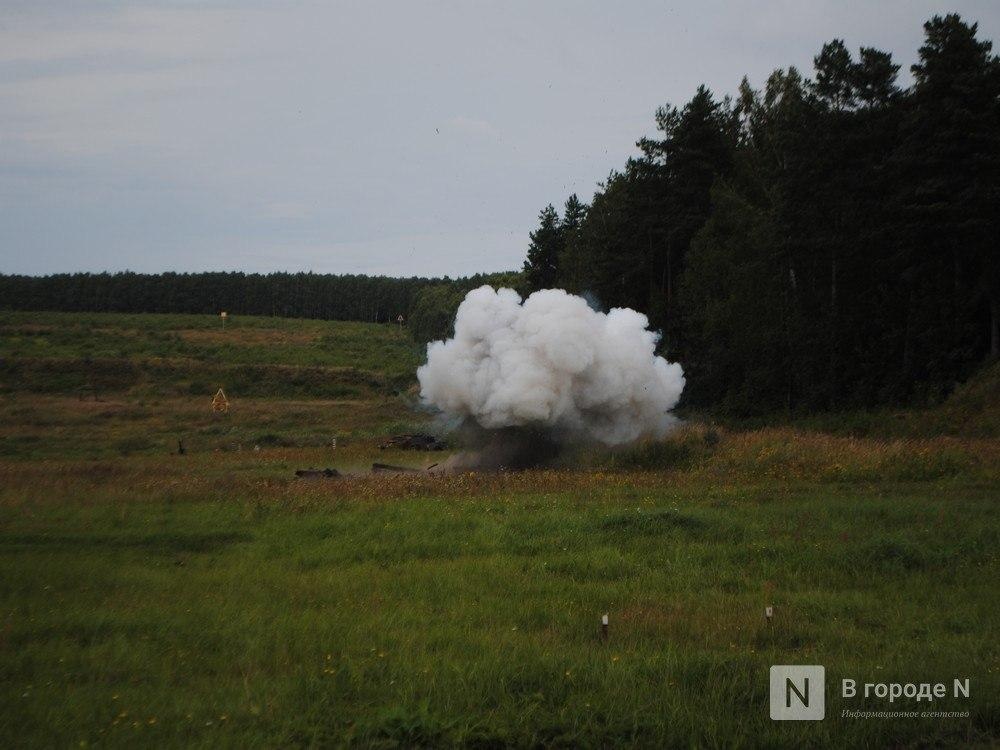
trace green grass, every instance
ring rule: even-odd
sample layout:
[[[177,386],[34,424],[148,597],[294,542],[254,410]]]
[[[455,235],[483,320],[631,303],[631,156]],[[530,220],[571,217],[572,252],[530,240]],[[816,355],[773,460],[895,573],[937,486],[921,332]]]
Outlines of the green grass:
[[[903,437],[930,437],[943,435],[974,438],[1000,438],[1000,361],[983,365],[967,382],[958,385],[952,393],[939,404],[924,408],[902,409],[881,408],[869,410],[839,411],[789,415],[778,414],[733,423],[741,428],[792,424],[803,429],[841,435],[888,438]]]
[[[229,414],[213,413],[209,395],[162,399],[110,398],[99,401],[44,395],[0,395],[0,460],[36,461],[41,460],[132,458],[138,455],[165,456],[177,452],[179,440],[189,452],[234,452],[276,448],[329,446],[336,437],[341,457],[346,449],[372,450],[374,442],[387,435],[418,429],[423,416],[410,411],[408,398],[399,396],[362,400],[289,400],[232,398]]]
[[[329,497],[322,488],[208,485],[184,489],[171,483],[132,494],[113,480],[77,496],[71,485],[51,485],[42,498],[4,504],[0,533],[2,625],[0,735],[35,747],[88,744],[178,746],[366,745],[599,746],[632,743],[650,747],[821,744],[842,746],[992,742],[998,738],[996,612],[998,519],[995,493],[988,487],[907,484],[888,487],[659,485],[636,490],[621,485],[535,493],[512,491],[376,500]],[[947,708],[973,710],[969,720],[856,720],[839,718],[841,708],[873,707],[872,701],[842,701],[829,686],[826,722],[778,725],[767,718],[766,672],[773,663],[825,663],[831,687],[844,677],[873,681],[945,681],[969,675],[974,689],[972,702],[944,701]],[[611,614],[611,638],[601,643],[597,625],[602,612]],[[765,603],[776,607],[772,626],[761,617]]]
[[[412,369],[419,354],[396,327],[247,318],[222,334],[211,316],[1,314],[0,339],[0,747],[583,747],[994,746],[1000,742],[1000,617],[996,593],[1000,587],[1000,443],[990,431],[943,428],[955,419],[986,426],[997,418],[989,372],[936,411],[902,436],[838,427],[685,427],[670,438],[609,451],[578,449],[556,470],[484,475],[363,475],[327,481],[295,480],[294,469],[316,466],[361,472],[374,460],[423,467],[444,455],[378,450],[381,435],[413,429],[428,419],[413,408]],[[972,699],[936,701],[929,709],[971,711],[964,719],[841,719],[841,709],[927,709],[927,703],[839,698],[838,682],[943,682],[971,678]],[[828,718],[821,722],[771,722],[766,684],[770,664],[825,664]],[[208,403],[220,377],[232,400],[229,414],[213,414]],[[601,614],[610,614],[610,639],[598,636]]]
[[[280,397],[343,397],[367,395],[378,388],[410,383],[423,352],[399,326],[351,322],[231,317],[223,330],[219,317],[192,315],[146,315],[0,312],[0,390],[70,393],[87,387],[100,393],[120,393],[140,389],[150,393],[213,392],[223,382],[249,395]],[[355,393],[337,393],[330,389],[355,387]]]

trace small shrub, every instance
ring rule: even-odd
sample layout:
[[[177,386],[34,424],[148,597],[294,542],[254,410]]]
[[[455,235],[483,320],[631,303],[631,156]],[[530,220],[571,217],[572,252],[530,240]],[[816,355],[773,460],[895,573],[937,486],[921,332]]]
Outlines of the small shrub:
[[[212,396],[213,390],[210,386],[199,380],[195,380],[190,382],[187,388],[187,394],[195,396],[199,395]]]
[[[283,436],[272,433],[267,433],[257,436],[254,442],[262,447],[294,447],[295,442]]]
[[[850,551],[848,565],[854,564],[863,571],[909,571],[920,570],[928,567],[931,562],[927,553],[912,543],[900,541],[895,539],[879,539],[857,550]]]
[[[412,748],[437,747],[449,744],[447,741],[452,732],[452,725],[431,714],[426,705],[420,705],[415,710],[400,706],[383,711],[370,725],[361,728],[361,734],[369,745],[375,746]]]
[[[148,438],[143,436],[136,436],[119,440],[114,443],[114,448],[123,456],[127,456],[133,453],[150,450],[156,446],[154,442]]]

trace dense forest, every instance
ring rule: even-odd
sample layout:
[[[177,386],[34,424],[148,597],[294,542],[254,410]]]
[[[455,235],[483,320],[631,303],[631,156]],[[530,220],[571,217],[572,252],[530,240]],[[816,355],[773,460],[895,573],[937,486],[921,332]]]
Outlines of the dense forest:
[[[138,274],[133,272],[56,274],[42,277],[0,274],[0,309],[87,312],[216,314],[223,311],[236,315],[254,315],[395,323],[401,314],[416,338],[423,342],[449,335],[456,307],[468,291],[483,284],[522,287],[520,273],[479,274],[461,278],[401,278],[303,273],[248,274],[240,272]]]
[[[41,277],[0,274],[0,309],[142,313],[218,313],[224,310],[233,314],[387,322],[407,313],[416,294],[432,280],[423,278],[397,278],[301,273],[246,274],[241,272],[144,274],[123,272],[60,274]]]
[[[1000,62],[975,26],[949,14],[928,20],[909,88],[898,84],[899,67],[886,52],[863,46],[855,56],[839,39],[821,47],[810,78],[793,68],[775,71],[760,90],[744,79],[735,97],[717,97],[703,85],[684,106],[663,106],[656,114],[657,136],[638,141],[639,154],[600,184],[589,205],[570,195],[561,213],[551,205],[542,210],[521,273],[482,275],[460,280],[275,273],[62,274],[44,277],[0,276],[0,309],[253,314],[387,322],[402,314],[419,342],[447,336],[458,304],[469,289],[484,283],[513,286],[523,293],[554,286],[585,295],[602,308],[626,306],[643,311],[662,334],[661,353],[683,364],[688,377],[685,403],[742,415],[781,410],[846,408],[935,401],[1000,349],[1000,268],[996,252],[1000,228]]]
[[[997,358],[1000,309],[1000,216],[1000,63],[974,25],[952,14],[928,20],[910,88],[898,86],[898,67],[888,53],[864,46],[855,56],[837,39],[820,49],[811,79],[792,68],[774,71],[760,91],[743,79],[735,98],[718,98],[702,86],[683,107],[664,106],[656,113],[657,137],[638,141],[641,154],[606,179],[588,206],[570,195],[561,216],[551,205],[541,212],[524,267],[529,290],[556,286],[591,294],[601,307],[629,306],[644,311],[663,334],[662,352],[683,364],[688,377],[685,401],[741,414],[787,409],[826,409],[935,400],[988,358]]]

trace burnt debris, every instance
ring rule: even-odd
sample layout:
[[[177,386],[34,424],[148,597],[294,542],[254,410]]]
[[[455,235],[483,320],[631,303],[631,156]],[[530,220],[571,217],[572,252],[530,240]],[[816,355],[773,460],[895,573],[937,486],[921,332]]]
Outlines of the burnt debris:
[[[445,443],[436,437],[432,435],[424,433],[414,433],[412,434],[401,434],[390,437],[379,445],[379,449],[388,449],[393,448],[407,450],[436,451],[440,451],[445,449]]]
[[[335,469],[329,468],[321,469],[309,468],[295,471],[295,476],[299,478],[310,479],[325,479],[336,478],[341,476],[340,472]]]

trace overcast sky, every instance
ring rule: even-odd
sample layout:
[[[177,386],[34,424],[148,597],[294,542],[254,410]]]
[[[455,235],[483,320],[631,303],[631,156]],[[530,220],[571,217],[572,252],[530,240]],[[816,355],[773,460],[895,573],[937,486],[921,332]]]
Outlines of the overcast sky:
[[[863,44],[889,50],[906,69],[915,59],[924,19],[956,9],[988,39],[1000,37],[1000,2],[895,0],[849,2],[793,0],[657,2],[275,2],[60,2],[0,0],[0,272],[38,274],[65,271],[313,270],[317,272],[452,276],[519,267],[539,209],[576,192],[588,202],[596,184],[634,152],[637,138],[654,132],[653,113],[663,103],[684,104],[702,81],[721,94],[733,92],[744,73],[758,86],[775,67],[795,65],[807,71],[822,42],[841,36],[852,50]]]

